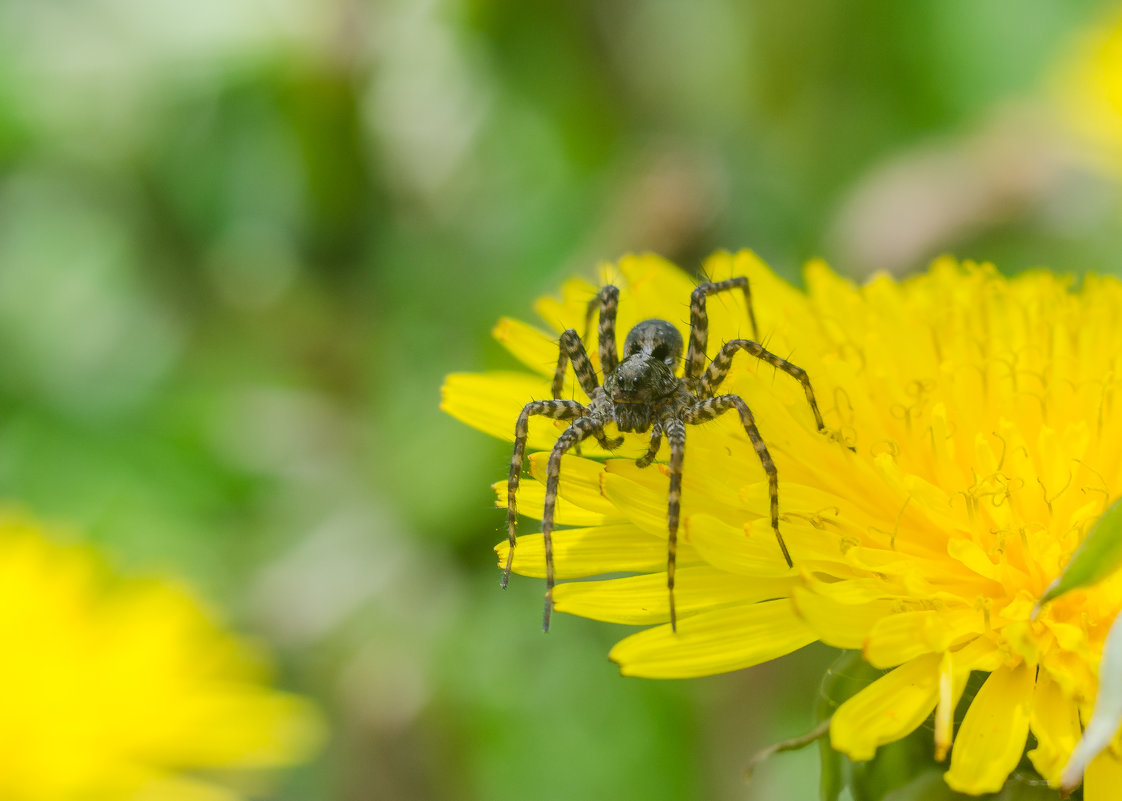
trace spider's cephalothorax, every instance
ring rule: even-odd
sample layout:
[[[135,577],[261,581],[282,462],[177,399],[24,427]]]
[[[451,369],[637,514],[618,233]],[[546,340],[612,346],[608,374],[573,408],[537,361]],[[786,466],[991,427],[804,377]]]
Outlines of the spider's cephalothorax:
[[[682,386],[682,381],[674,376],[674,370],[681,357],[682,341],[680,333],[665,320],[650,319],[637,324],[630,332],[625,342],[623,361],[605,377],[600,400],[608,403],[610,416],[621,432],[646,432],[657,421],[659,410],[664,403],[671,402]],[[590,396],[593,403],[589,405],[595,409],[597,398]]]
[[[754,337],[758,338],[747,278],[741,277],[699,285],[691,295],[689,345],[681,378],[674,373],[682,357],[683,339],[675,326],[665,320],[651,319],[636,324],[625,338],[622,361],[616,356],[615,323],[619,290],[607,285],[589,302],[586,327],[599,311],[599,355],[605,383],[601,387],[579,334],[572,328],[560,335],[560,355],[552,386],[553,400],[529,402],[518,417],[507,491],[509,548],[501,584],[507,586],[516,542],[516,494],[520,479],[530,416],[537,415],[572,421],[558,439],[548,458],[542,525],[546,562],[546,596],[543,627],[549,629],[554,581],[552,535],[562,456],[590,436],[609,451],[622,443],[622,439],[607,439],[604,426],[614,422],[620,432],[651,432],[650,448],[636,463],[643,468],[654,462],[664,436],[670,446],[668,505],[668,547],[667,578],[670,624],[676,630],[674,591],[677,532],[679,521],[686,425],[709,420],[734,409],[769,479],[770,523],[787,565],[794,565],[779,530],[777,470],[746,403],[738,395],[714,393],[727,374],[735,353],[742,350],[790,375],[801,383],[819,431],[826,430],[806,372],[765,349],[756,340],[736,339],[725,342],[708,366],[706,354],[708,327],[705,298],[712,293],[742,288]],[[589,400],[588,404],[560,398],[569,362]]]

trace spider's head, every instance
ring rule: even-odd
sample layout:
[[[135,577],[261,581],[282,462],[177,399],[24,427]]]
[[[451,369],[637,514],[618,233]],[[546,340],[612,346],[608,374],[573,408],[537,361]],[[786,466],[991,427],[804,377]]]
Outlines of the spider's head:
[[[625,341],[622,362],[604,379],[604,389],[615,405],[616,422],[621,431],[646,431],[652,423],[652,403],[674,393],[680,384],[673,371],[681,357],[683,343],[681,335],[674,326],[663,320],[652,319],[638,323],[629,333]]]

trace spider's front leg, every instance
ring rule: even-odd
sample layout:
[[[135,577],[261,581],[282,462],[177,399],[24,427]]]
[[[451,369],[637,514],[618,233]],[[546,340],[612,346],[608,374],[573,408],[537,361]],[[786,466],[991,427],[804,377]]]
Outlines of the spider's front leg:
[[[543,616],[543,631],[549,631],[552,607],[552,593],[555,582],[552,543],[555,507],[558,494],[561,460],[565,452],[590,435],[603,438],[603,423],[596,417],[580,417],[573,422],[561,435],[551,451],[547,464],[547,472],[545,498],[543,510],[542,527],[546,564],[546,592]]]
[[[593,398],[599,387],[595,371],[588,357],[582,340],[574,329],[569,329],[562,333],[559,342],[560,354],[551,389],[554,400],[560,398],[563,389],[566,366],[571,361],[580,385],[588,397]],[[611,451],[624,442],[622,437],[611,440],[607,439],[601,430],[595,431],[595,437],[603,449]],[[614,359],[614,295],[612,301],[609,334],[612,339],[612,355]],[[580,448],[577,444],[574,451],[580,456]],[[604,358],[603,340],[601,346],[601,357]],[[616,292],[615,287],[606,287]],[[602,312],[601,323],[605,319]]]
[[[770,521],[777,541],[788,566],[792,568],[793,562],[779,529],[778,508],[778,488],[777,471],[773,460],[755,424],[753,415],[748,406],[739,396],[729,394],[700,400],[685,410],[684,421],[689,424],[695,424],[707,421],[733,409],[737,410],[742,424],[754,448],[768,479],[770,507]]]
[[[708,317],[706,307],[706,299],[708,295],[739,288],[743,291],[753,338],[758,339],[758,331],[752,304],[749,283],[746,277],[740,276],[717,282],[708,282],[700,285],[691,293],[690,316],[690,335],[683,377],[689,389],[694,390],[705,366],[708,334]]]
[[[599,385],[595,371],[588,357],[583,343],[574,329],[568,329],[561,334],[559,341],[559,357],[551,387],[553,399],[560,399],[564,387],[565,371],[571,361],[578,381],[587,396],[591,397]]]
[[[709,398],[727,375],[736,352],[743,350],[758,359],[790,375],[801,384],[819,431],[825,432],[824,422],[820,412],[806,371],[767,350],[757,342],[751,340],[737,339],[725,343],[701,378],[698,394],[699,398]]]
[[[587,308],[585,324],[585,340],[591,335],[591,323],[593,315],[599,310],[598,343],[602,374],[606,376],[617,368],[618,362],[615,335],[615,328],[619,291],[614,285],[607,285],[590,301]]]
[[[661,446],[662,432],[661,424],[656,422],[652,427],[649,443],[648,452],[636,460],[636,465],[641,468],[648,467],[656,458]]]
[[[534,401],[524,407],[517,420],[515,430],[515,440],[508,479],[507,496],[507,517],[509,548],[500,584],[503,589],[507,587],[511,571],[516,541],[517,512],[516,495],[520,481],[530,417],[534,415],[541,415],[560,420],[579,418],[584,414],[584,408],[578,401],[555,399],[544,401]]]
[[[604,287],[589,302],[586,314],[584,340],[590,338],[592,317],[599,311],[598,347],[602,374],[606,375],[612,372],[618,364],[615,337],[615,325],[619,291],[617,287],[610,285]],[[560,399],[564,384],[565,374],[568,364],[572,362],[578,381],[589,398],[598,385],[596,374],[588,357],[584,342],[574,329],[569,329],[562,333],[559,343],[560,353],[552,384],[552,396]]]

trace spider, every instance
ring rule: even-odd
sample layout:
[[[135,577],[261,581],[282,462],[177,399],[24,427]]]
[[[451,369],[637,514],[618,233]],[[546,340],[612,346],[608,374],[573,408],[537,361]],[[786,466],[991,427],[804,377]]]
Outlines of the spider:
[[[747,277],[735,277],[723,281],[702,283],[691,294],[689,344],[681,377],[674,376],[684,348],[681,334],[669,321],[651,318],[635,325],[625,337],[622,360],[617,356],[615,330],[619,291],[614,285],[604,286],[589,303],[586,318],[586,340],[595,314],[599,312],[598,343],[604,382],[600,385],[581,338],[573,328],[562,333],[559,342],[560,355],[552,384],[553,399],[526,403],[516,422],[514,446],[508,481],[507,525],[510,545],[500,586],[507,587],[516,543],[516,495],[522,470],[529,418],[535,415],[572,421],[558,438],[548,458],[542,525],[546,563],[546,590],[542,629],[549,630],[554,582],[552,535],[562,456],[590,436],[606,449],[614,450],[624,438],[609,439],[604,427],[613,421],[620,432],[650,432],[649,450],[635,464],[647,468],[658,454],[664,436],[669,443],[668,538],[667,577],[670,625],[675,632],[677,623],[674,595],[676,557],[686,425],[699,424],[735,410],[769,480],[770,524],[788,567],[794,564],[779,529],[777,470],[748,405],[736,394],[715,394],[728,372],[735,354],[742,350],[791,376],[801,384],[820,433],[826,430],[806,371],[769,351],[755,340],[734,339],[724,343],[708,367],[706,354],[708,335],[707,296],[739,288],[744,292],[753,338],[758,336]],[[569,362],[590,402],[560,398]]]

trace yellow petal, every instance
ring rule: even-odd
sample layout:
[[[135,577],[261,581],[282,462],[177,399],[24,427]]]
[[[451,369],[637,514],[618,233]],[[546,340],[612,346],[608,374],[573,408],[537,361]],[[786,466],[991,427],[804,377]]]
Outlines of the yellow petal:
[[[620,304],[621,330],[625,331],[640,320],[652,317],[669,321],[679,326],[683,333],[688,333],[690,296],[696,285],[695,281],[683,271],[662,257],[650,253],[625,256],[618,261],[618,269],[625,278],[631,300],[630,304]]]
[[[544,297],[535,302],[534,309],[557,333],[573,327],[583,338],[585,317],[589,301],[595,297],[600,289],[584,279],[570,279],[562,284],[560,299],[552,297]]]
[[[755,313],[759,322],[761,339],[765,339],[768,346],[789,342],[789,332],[794,325],[805,331],[814,320],[806,294],[778,276],[752,251],[742,250],[733,254],[730,272],[734,275],[743,274],[749,278],[755,303]]]
[[[938,763],[943,761],[951,746],[953,735],[953,715],[965,686],[965,676],[957,682],[952,653],[948,651],[943,653],[939,667],[938,699],[934,715],[934,732],[935,758]]]
[[[737,502],[736,495],[740,488],[739,482],[731,491],[721,491],[728,485],[722,482],[737,482],[736,474],[716,476],[712,466],[706,459],[698,458],[700,449],[691,450],[687,441],[686,461],[683,470],[682,503],[682,517],[686,517],[694,508],[700,508],[719,517],[736,520],[742,520],[746,515]],[[626,442],[616,453],[627,458],[613,459],[606,463],[606,472],[630,481],[647,492],[650,498],[665,498],[669,489],[669,466],[660,463],[642,469],[634,461],[646,451],[648,439],[645,435],[629,435],[637,438],[641,436],[641,448],[637,451],[628,451]]]
[[[944,650],[956,643],[984,630],[980,613],[972,609],[942,609],[899,612],[882,618],[874,624],[863,647],[864,657],[872,664],[879,667],[888,667],[899,664],[926,653]]]
[[[685,678],[727,672],[752,666],[785,655],[814,641],[817,636],[796,617],[787,599],[706,611],[679,621],[677,633],[672,632],[668,624],[643,631],[624,639],[611,650],[610,658],[619,664],[622,674],[651,678]]]
[[[976,795],[1000,790],[1022,756],[1028,733],[1035,669],[1023,663],[1014,668],[1000,668],[992,673],[977,693],[961,725],[953,747],[950,769],[943,775],[951,789]]]
[[[861,529],[855,524],[856,510],[837,498],[812,487],[783,481],[781,476],[779,487],[780,517],[780,529],[785,538],[790,537],[793,557],[803,560],[826,561],[836,566],[850,564],[846,554],[854,538],[861,535]],[[770,526],[770,498],[766,482],[754,482],[744,486],[739,496],[744,507],[758,517],[759,524]]]
[[[575,578],[617,572],[645,572],[665,570],[667,558],[666,542],[653,537],[632,525],[624,524],[557,530],[552,535],[556,578]],[[541,533],[519,536],[513,564],[513,571],[526,576],[545,577],[544,541]],[[509,543],[504,540],[495,546],[499,567],[504,566]],[[695,552],[684,546],[678,553],[681,564],[688,564],[697,560]]]
[[[592,526],[615,522],[623,522],[624,518],[616,514],[606,514],[585,509],[574,505],[561,495],[556,502],[554,513],[554,521],[556,525]],[[519,515],[541,520],[543,516],[545,493],[544,485],[536,481],[523,481],[517,492],[517,506]],[[506,509],[507,504],[507,480],[502,480],[491,485],[496,494],[495,506]]]
[[[560,464],[558,493],[560,497],[589,512],[595,512],[609,517],[617,514],[616,507],[601,494],[601,474],[604,468],[602,463],[585,458],[568,454],[563,456]],[[530,455],[528,461],[531,475],[544,485],[549,454],[538,452]]]
[[[601,487],[604,495],[622,516],[653,535],[665,538],[668,536],[668,485],[656,489],[618,475],[610,468],[601,475]],[[650,474],[658,478],[658,473]]]
[[[857,569],[887,576],[902,576],[910,574],[914,575],[918,573],[915,557],[894,550],[878,547],[854,546],[845,551],[846,563]]]
[[[756,577],[776,577],[794,575],[795,569],[787,566],[773,532],[769,525],[749,527],[750,533],[741,528],[734,527],[711,515],[699,513],[690,516],[686,523],[688,541],[706,561],[725,571]]]
[[[525,323],[508,317],[502,317],[492,331],[492,336],[520,361],[538,374],[552,378],[558,362],[560,351],[557,337]],[[570,379],[573,374],[570,367],[569,372]]]
[[[669,598],[665,571],[654,574],[607,580],[568,583],[555,588],[555,607],[560,611],[616,623],[647,625],[669,621]],[[680,622],[694,611],[732,604],[752,604],[760,601],[787,597],[794,579],[749,579],[704,566],[680,568],[676,574],[675,601]],[[681,626],[691,626],[687,621]],[[683,561],[679,552],[679,563]]]
[[[953,737],[953,716],[972,670],[978,669],[990,672],[1000,666],[1004,657],[988,638],[977,637],[959,650],[944,652],[940,661],[939,672],[939,698],[935,713],[934,728],[935,759],[942,763],[951,746]]]
[[[1030,719],[1030,727],[1037,740],[1037,747],[1027,753],[1038,773],[1046,779],[1051,787],[1058,787],[1063,769],[1081,735],[1078,707],[1062,690],[1046,671],[1041,670],[1033,695]]]
[[[524,406],[530,401],[550,398],[549,380],[523,373],[493,371],[479,374],[454,373],[447,376],[441,390],[442,397],[440,408],[453,417],[483,432],[504,440],[513,442],[516,421]],[[536,415],[529,420],[528,448],[532,450],[550,449],[567,423]]]
[[[860,649],[868,637],[871,629],[882,618],[892,613],[895,601],[889,600],[879,600],[868,603],[852,604],[841,603],[802,587],[794,587],[791,600],[800,617],[816,632],[824,643],[841,649]]]
[[[857,761],[871,759],[880,745],[902,738],[917,728],[928,716],[935,707],[938,697],[940,655],[928,654],[901,665],[866,687],[842,704],[835,712],[830,726],[831,746]]]
[[[1089,764],[1084,776],[1084,801],[1116,801],[1122,782],[1122,762],[1111,749],[1105,749],[1096,756]]]
[[[716,346],[725,341],[736,338],[758,339],[762,334],[752,330],[743,290],[736,289],[708,296],[706,305],[709,324],[710,355],[714,352]],[[746,263],[755,256],[745,251],[742,258],[737,254],[721,251],[706,258],[701,272],[709,281],[718,282],[731,278],[743,276],[747,277]],[[759,293],[749,278],[754,310],[759,307]]]
[[[621,297],[617,312],[617,343],[639,321],[650,318],[664,319],[676,324],[684,336],[688,334],[690,294],[696,284],[685,272],[659,256],[644,254],[623,256],[617,264],[603,265],[601,285],[612,283],[620,287]],[[535,309],[557,332],[573,327],[585,339],[585,320],[589,302],[596,296],[598,288],[585,281],[575,280],[563,284],[561,299],[544,298],[535,303]],[[599,365],[594,320],[592,329],[585,344],[595,365]],[[555,350],[553,357],[555,365],[557,356]]]
[[[993,580],[998,580],[1000,575],[999,569],[981,547],[971,540],[959,537],[951,539],[947,545],[947,554],[980,575]]]
[[[712,281],[717,282],[741,275],[745,275],[744,271],[736,272],[734,257],[732,253],[726,250],[719,250],[706,257],[701,269],[702,274]]]
[[[536,400],[549,399],[551,395],[549,381],[526,374],[495,371],[481,374],[451,374],[446,377],[442,390],[441,410],[483,432],[513,443],[516,422],[525,405]],[[534,415],[529,418],[526,448],[528,452],[552,450],[559,436],[570,424],[571,420],[556,420],[543,415]],[[648,438],[643,435],[627,434],[624,446],[611,454],[640,455],[646,451]],[[586,456],[602,458],[610,455],[591,438],[580,444],[581,452]]]
[[[843,580],[821,580],[813,575],[803,576],[806,589],[833,602],[845,605],[857,605],[899,597],[901,593],[897,587],[880,576],[874,577],[863,576],[859,578],[850,578]]]

